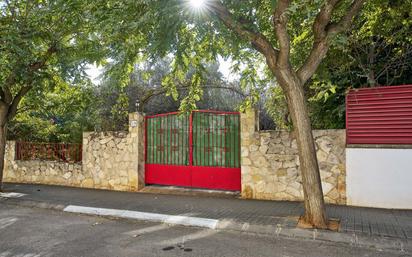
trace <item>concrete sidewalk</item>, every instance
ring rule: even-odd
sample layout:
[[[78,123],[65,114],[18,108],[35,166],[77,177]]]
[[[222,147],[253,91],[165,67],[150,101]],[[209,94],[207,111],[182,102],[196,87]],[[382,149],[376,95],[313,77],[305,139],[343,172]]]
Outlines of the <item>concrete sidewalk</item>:
[[[303,214],[303,204],[298,202],[289,202],[246,200],[234,198],[224,198],[197,196],[167,195],[158,194],[121,192],[53,186],[20,184],[5,184],[5,191],[20,193],[25,195],[17,198],[2,198],[4,202],[57,209],[63,209],[69,205],[103,208],[169,215],[187,216],[219,220],[220,224],[217,228],[259,233],[273,233],[279,235],[364,244],[374,243],[375,246],[385,244],[393,248],[409,248],[412,237],[412,210],[393,210],[327,205],[327,217],[340,219],[341,225],[340,233],[324,231],[296,229],[297,218]]]

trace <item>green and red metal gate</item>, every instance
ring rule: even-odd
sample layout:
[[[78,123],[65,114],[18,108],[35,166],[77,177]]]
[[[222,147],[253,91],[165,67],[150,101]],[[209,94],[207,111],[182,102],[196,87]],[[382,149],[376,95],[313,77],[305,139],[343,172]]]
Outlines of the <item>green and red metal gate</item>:
[[[199,110],[186,115],[175,112],[150,116],[146,116],[145,131],[145,184],[171,185],[178,186],[236,191],[240,191],[240,118],[238,112],[226,112]]]

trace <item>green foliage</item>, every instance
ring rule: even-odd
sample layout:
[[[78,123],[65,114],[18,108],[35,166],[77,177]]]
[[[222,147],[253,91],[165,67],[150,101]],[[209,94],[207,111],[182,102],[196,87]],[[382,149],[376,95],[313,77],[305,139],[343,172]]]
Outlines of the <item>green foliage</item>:
[[[13,77],[14,93],[21,86],[33,81],[33,85],[39,88],[43,86],[42,82],[45,78],[50,79],[54,76],[60,76],[69,81],[78,81],[83,73],[83,67],[86,63],[100,60],[105,53],[100,49],[96,36],[92,34],[90,25],[86,22],[90,17],[89,6],[81,1],[65,1],[61,0],[47,1],[28,1],[10,0],[0,6],[1,17],[0,28],[0,50],[1,54],[0,69],[0,85],[4,86],[8,83],[7,79]],[[33,66],[38,62],[46,61],[46,65],[39,70],[33,71]]]
[[[21,104],[20,111],[9,125],[9,138],[15,140],[19,140],[39,142],[66,142],[81,143],[82,139],[82,132],[93,130],[97,120],[96,103],[93,92],[94,90],[93,85],[87,84],[72,86],[62,82],[48,92],[44,92],[40,95],[33,92],[24,99]]]
[[[412,1],[403,1],[375,0],[368,1],[360,15],[353,25],[354,29],[333,45],[327,57],[313,78],[308,90],[311,112],[312,123],[315,128],[345,128],[345,96],[348,88],[371,87],[382,85],[412,84],[412,39],[410,31],[412,30]]]
[[[287,107],[286,99],[284,94],[280,87],[273,87],[266,96],[268,98],[265,102],[265,107],[267,111],[269,116],[273,119],[275,123],[277,128],[282,129],[291,129],[292,127],[291,121],[289,117],[289,113]]]
[[[32,1],[10,0],[0,3],[0,105],[0,125],[4,126],[11,122],[10,137],[20,139],[40,141],[80,141],[82,130],[90,127],[89,121],[94,117],[89,111],[94,102],[90,99],[92,90],[84,73],[85,67],[88,63],[101,63],[107,53],[101,46],[99,36],[92,23],[91,3],[78,0],[36,0]],[[16,120],[12,120],[17,112]]]

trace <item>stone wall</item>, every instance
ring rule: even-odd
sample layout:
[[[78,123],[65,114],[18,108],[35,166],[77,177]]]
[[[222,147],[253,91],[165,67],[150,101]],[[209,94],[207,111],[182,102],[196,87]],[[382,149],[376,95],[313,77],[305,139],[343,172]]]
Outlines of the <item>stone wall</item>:
[[[7,147],[5,175],[5,182],[12,182],[50,184],[127,191],[137,191],[144,187],[144,117],[136,112],[129,115],[129,132],[88,132],[83,134],[83,159],[82,164],[74,164],[51,161],[16,161],[14,157],[14,142],[8,142]],[[293,133],[285,131],[258,131],[258,118],[254,110],[241,114],[241,177],[242,189],[241,193],[243,198],[277,200],[302,200],[303,196],[296,141]],[[346,204],[345,139],[345,130],[316,130],[312,132],[315,138],[325,200],[330,203]]]
[[[242,162],[241,166],[242,178],[242,198],[277,200],[303,200],[303,195],[296,141],[294,134],[287,131],[257,131],[257,114],[250,110],[241,115],[241,150]],[[319,163],[322,182],[322,186],[326,202],[340,204],[346,204],[345,163],[345,130],[314,130],[313,132],[316,143],[317,155]]]
[[[144,144],[143,129],[144,121],[143,116],[137,113],[133,113],[129,115],[129,132],[85,132],[83,135],[83,148],[82,163],[77,164],[52,161],[42,161],[38,160],[26,161],[15,160],[15,141],[8,142],[6,152],[6,163],[4,177],[4,182],[49,184],[90,188],[118,190],[123,191],[136,191],[140,189],[144,186]]]
[[[23,183],[44,184],[62,185],[71,186],[81,186],[82,182],[86,177],[87,175],[82,172],[82,165],[79,163],[68,163],[53,161],[42,161],[38,160],[20,161],[15,160],[15,141],[8,141],[6,147],[5,165],[4,174],[4,181],[7,182]]]
[[[130,116],[129,132],[92,132],[83,134],[83,172],[87,174],[91,174],[91,177],[83,181],[83,187],[89,187],[128,191],[136,191],[144,186],[144,157],[143,126],[143,116],[133,112]]]

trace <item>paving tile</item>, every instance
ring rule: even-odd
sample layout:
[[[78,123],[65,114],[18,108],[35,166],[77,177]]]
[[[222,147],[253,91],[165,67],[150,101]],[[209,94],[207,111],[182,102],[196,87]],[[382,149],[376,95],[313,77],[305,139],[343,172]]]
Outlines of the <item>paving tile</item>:
[[[26,199],[62,204],[71,204],[106,208],[123,209],[170,214],[179,214],[192,213],[198,217],[224,219],[232,219],[253,224],[273,225],[280,224],[291,227],[296,227],[296,218],[304,214],[303,203],[297,202],[244,200],[233,198],[222,198],[198,196],[165,195],[145,193],[116,192],[112,191],[74,188],[54,186],[13,184],[6,184],[6,189],[27,194]],[[326,205],[328,217],[341,219],[341,231],[378,236],[389,236],[412,239],[412,210],[392,210],[333,205]]]

